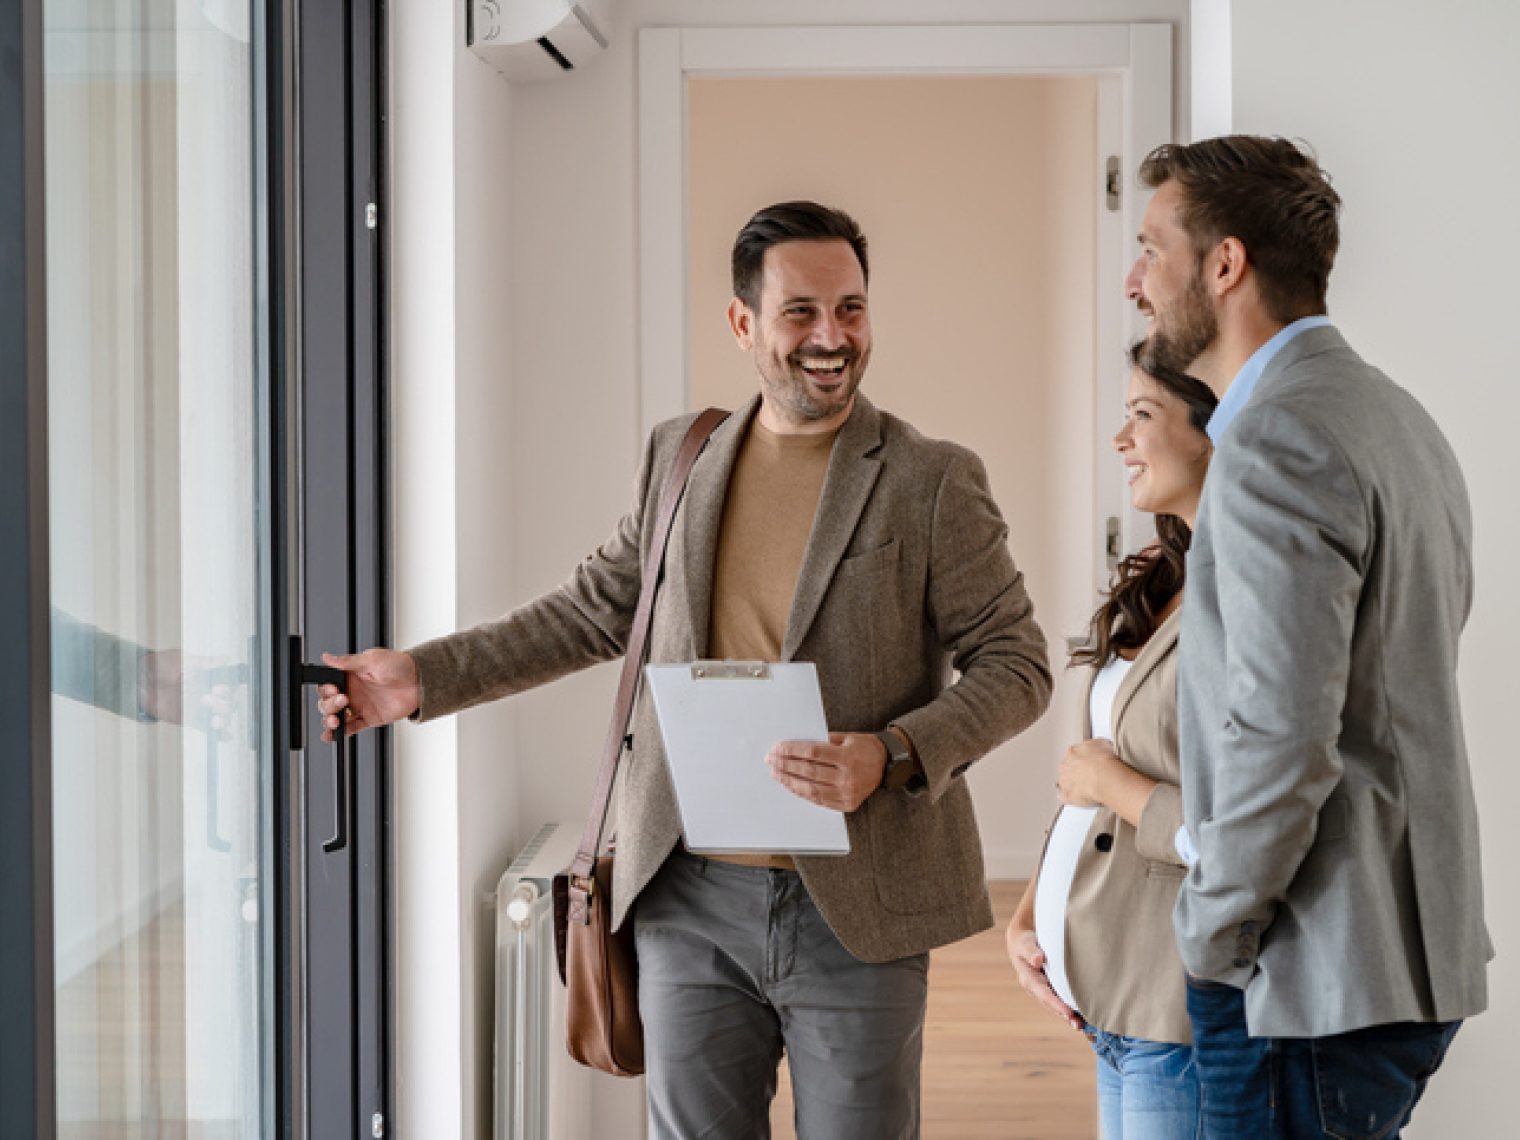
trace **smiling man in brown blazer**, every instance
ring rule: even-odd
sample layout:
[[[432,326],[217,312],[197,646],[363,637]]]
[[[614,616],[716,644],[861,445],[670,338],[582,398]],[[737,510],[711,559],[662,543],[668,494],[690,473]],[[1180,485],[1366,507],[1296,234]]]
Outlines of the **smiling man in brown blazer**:
[[[732,333],[755,363],[761,393],[719,427],[695,466],[672,535],[650,635],[652,662],[714,658],[816,662],[831,736],[829,744],[779,742],[767,758],[775,777],[799,796],[846,812],[851,850],[845,857],[699,857],[686,853],[651,701],[640,696],[618,812],[614,918],[635,922],[653,1138],[764,1137],[782,1049],[789,1055],[799,1134],[809,1140],[916,1137],[928,950],[988,928],[993,921],[965,771],[984,754],[1034,721],[1048,704],[1051,682],[1044,646],[981,461],[964,447],[928,439],[857,392],[871,353],[865,238],[849,216],[813,203],[792,201],[759,211],[740,232],[733,251]],[[631,511],[563,586],[496,621],[401,652],[379,649],[328,661],[349,672],[349,697],[324,692],[329,729],[351,701],[349,732],[415,715],[425,720],[531,688],[624,652],[659,491],[692,416],[656,427],[646,449]]]

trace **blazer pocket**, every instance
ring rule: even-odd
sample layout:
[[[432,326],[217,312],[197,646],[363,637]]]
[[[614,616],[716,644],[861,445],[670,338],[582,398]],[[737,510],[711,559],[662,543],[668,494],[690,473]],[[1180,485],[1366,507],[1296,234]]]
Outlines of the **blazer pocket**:
[[[970,884],[980,886],[981,877],[969,875],[967,855],[963,850],[966,827],[976,828],[969,814],[948,810],[943,798],[938,804],[926,802],[927,797],[910,797],[899,791],[882,791],[871,797],[870,839],[875,890],[884,909],[899,915],[921,915],[961,904]]]
[[[835,574],[836,581],[847,578],[857,578],[863,575],[870,575],[896,566],[900,558],[902,544],[900,539],[894,539],[885,545],[865,552],[844,558],[839,562]]]
[[[1186,876],[1187,868],[1182,866],[1159,861],[1147,861],[1146,874],[1148,878],[1161,879],[1167,879],[1179,882]]]

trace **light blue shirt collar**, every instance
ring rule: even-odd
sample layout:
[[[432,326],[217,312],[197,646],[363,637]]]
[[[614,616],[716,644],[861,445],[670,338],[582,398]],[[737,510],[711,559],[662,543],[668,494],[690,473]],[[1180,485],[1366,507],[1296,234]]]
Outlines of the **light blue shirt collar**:
[[[1250,400],[1266,368],[1277,353],[1301,333],[1309,329],[1328,326],[1330,321],[1327,315],[1314,315],[1297,320],[1283,328],[1256,351],[1240,369],[1213,413],[1206,430],[1216,446],[1234,419]]]

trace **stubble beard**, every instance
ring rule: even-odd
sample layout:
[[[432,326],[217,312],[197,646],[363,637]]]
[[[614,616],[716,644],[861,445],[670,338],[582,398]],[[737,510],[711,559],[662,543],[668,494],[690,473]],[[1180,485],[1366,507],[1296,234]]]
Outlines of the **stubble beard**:
[[[1187,374],[1198,357],[1215,342],[1219,333],[1218,322],[1200,273],[1195,272],[1164,326],[1158,309],[1153,330],[1144,343],[1140,356],[1140,365],[1146,369],[1160,369]]]
[[[756,365],[764,395],[768,401],[794,423],[806,424],[828,419],[849,407],[861,383],[870,354],[868,350],[859,354],[849,353],[842,375],[842,385],[825,400],[818,399],[809,391],[808,382],[799,365],[794,360],[769,354],[763,357],[757,354]]]

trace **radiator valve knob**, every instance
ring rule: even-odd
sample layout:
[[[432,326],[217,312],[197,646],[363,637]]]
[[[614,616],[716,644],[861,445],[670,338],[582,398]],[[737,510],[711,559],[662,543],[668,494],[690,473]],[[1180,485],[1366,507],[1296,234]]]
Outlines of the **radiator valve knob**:
[[[506,906],[506,915],[516,929],[525,930],[530,922],[534,904],[539,897],[539,892],[531,882],[521,882],[514,890]]]

